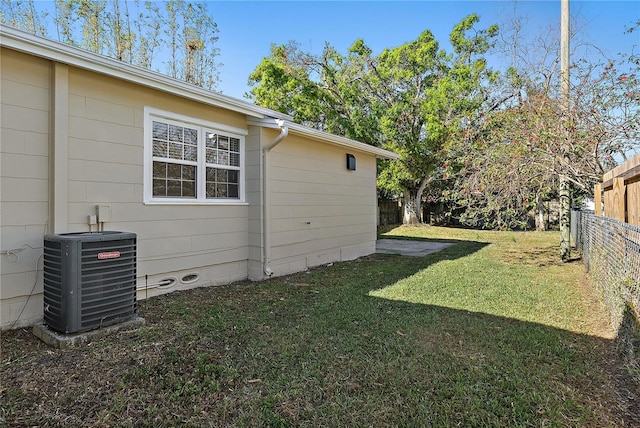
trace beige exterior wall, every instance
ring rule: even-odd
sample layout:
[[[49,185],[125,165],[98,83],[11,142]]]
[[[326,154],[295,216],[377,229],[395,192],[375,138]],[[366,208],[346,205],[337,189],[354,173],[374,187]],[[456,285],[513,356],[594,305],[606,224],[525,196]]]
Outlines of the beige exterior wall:
[[[0,248],[2,252],[0,259],[0,327],[10,327],[22,311],[22,318],[15,326],[29,324],[38,320],[42,314],[42,289],[41,271],[36,276],[36,265],[41,270],[42,238],[48,232],[49,214],[49,166],[48,162],[49,142],[50,63],[2,48],[0,52],[0,115],[1,130],[0,139]],[[14,254],[7,254],[7,250],[24,249]]]
[[[330,262],[348,260],[375,252],[376,230],[376,163],[375,156],[291,135],[269,152],[269,175],[271,226],[271,257],[270,266],[275,275],[283,275]],[[356,171],[346,170],[346,153],[355,154],[357,162]],[[272,132],[267,139],[273,139],[278,133]]]
[[[246,182],[247,190],[246,197],[249,204],[248,239],[248,278],[252,280],[259,280],[263,279],[263,254],[262,250],[263,244],[263,214],[262,210],[263,202],[262,194],[263,186],[261,141],[263,140],[263,129],[256,126],[250,126],[248,134],[245,139],[246,145]]]
[[[70,105],[69,134],[69,231],[88,231],[87,216],[95,213],[96,204],[109,206],[111,221],[105,224],[105,230],[131,231],[138,235],[138,267],[139,287],[150,285],[140,295],[150,296],[178,289],[226,283],[246,278],[248,253],[247,234],[248,206],[244,204],[218,206],[214,205],[143,205],[144,107],[150,107],[197,119],[246,129],[246,119],[244,115],[202,104],[87,71],[71,68],[69,78]],[[170,289],[153,286],[167,277],[177,279],[176,285]],[[200,276],[197,281],[184,284],[180,280],[191,273]]]
[[[0,244],[3,251],[19,248],[26,244],[36,249],[24,249],[18,258],[3,253],[0,266],[0,328],[32,324],[42,318],[42,260],[36,280],[36,262],[42,253],[43,237],[46,233],[89,232],[88,216],[96,213],[96,205],[108,205],[111,221],[104,224],[104,229],[134,232],[138,238],[138,286],[150,288],[139,292],[140,298],[192,287],[227,283],[247,278],[249,204],[223,205],[143,205],[144,107],[150,107],[238,128],[247,128],[245,115],[205,105],[81,69],[68,67],[68,97],[61,95],[68,106],[66,151],[68,155],[63,163],[68,181],[63,191],[58,191],[57,204],[65,204],[63,225],[58,217],[54,228],[50,212],[49,194],[54,189],[49,155],[52,148],[49,106],[53,103],[51,85],[53,63],[3,48],[1,57],[2,93],[1,190],[1,215]],[[175,286],[167,288],[153,286],[165,278],[177,279]],[[247,174],[247,192],[256,192],[255,178]],[[180,280],[191,273],[199,276],[198,281],[185,283]],[[35,288],[25,308],[25,303],[35,283]],[[246,163],[252,167],[259,159]],[[14,322],[21,311],[20,321]]]
[[[291,134],[268,153],[269,170],[262,171],[263,148],[277,136],[280,130],[249,126],[245,115],[130,82],[3,48],[0,59],[0,95],[2,132],[0,142],[0,329],[32,324],[42,319],[43,307],[42,258],[43,236],[48,233],[85,232],[97,229],[89,226],[88,216],[96,214],[96,206],[105,206],[110,218],[103,229],[137,233],[138,242],[138,286],[140,299],[181,289],[227,283],[247,278],[258,280],[265,278],[263,260],[269,254],[269,266],[275,275],[283,275],[330,262],[351,259],[375,252],[376,226],[376,163],[374,155]],[[144,127],[146,107],[246,131],[245,141],[245,203],[218,205],[144,204]],[[346,170],[346,152],[357,157],[357,171]],[[263,194],[265,172],[268,179],[269,198]],[[171,287],[161,285],[167,278],[175,281]],[[267,220],[262,202],[269,200]],[[263,250],[266,241],[271,243],[270,250]]]

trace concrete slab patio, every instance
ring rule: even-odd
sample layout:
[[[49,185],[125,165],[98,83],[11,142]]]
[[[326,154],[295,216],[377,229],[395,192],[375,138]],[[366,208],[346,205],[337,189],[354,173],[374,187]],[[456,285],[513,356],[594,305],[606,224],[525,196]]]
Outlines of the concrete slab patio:
[[[406,256],[424,256],[436,252],[453,245],[453,243],[434,242],[409,240],[387,239],[379,239],[376,243],[376,252],[386,254],[398,254]]]

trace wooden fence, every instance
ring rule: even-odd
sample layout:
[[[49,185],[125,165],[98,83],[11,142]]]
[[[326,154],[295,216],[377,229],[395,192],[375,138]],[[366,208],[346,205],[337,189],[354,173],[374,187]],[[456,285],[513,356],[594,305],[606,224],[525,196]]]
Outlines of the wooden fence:
[[[398,200],[380,199],[378,201],[378,225],[393,225],[402,223],[402,211],[401,204]]]
[[[423,202],[421,206],[422,214],[421,221],[426,224],[437,225],[458,225],[457,216],[447,215],[446,211],[447,207],[440,203],[433,203]],[[398,199],[395,200],[379,198],[378,201],[378,225],[393,225],[402,224],[403,210],[403,206],[402,201]]]
[[[639,153],[604,175],[603,183],[595,186],[594,193],[595,213],[598,217],[603,214],[601,210],[602,202],[604,199],[604,216],[634,225],[640,226],[640,155]],[[601,194],[604,189],[604,196]]]

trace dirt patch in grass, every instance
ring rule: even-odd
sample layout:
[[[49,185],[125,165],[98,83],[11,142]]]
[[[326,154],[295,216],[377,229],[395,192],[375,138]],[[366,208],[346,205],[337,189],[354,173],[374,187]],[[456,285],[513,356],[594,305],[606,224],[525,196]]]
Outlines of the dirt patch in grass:
[[[620,359],[602,310],[576,265],[548,265],[536,250],[555,237],[533,235],[521,242],[520,251],[532,248],[531,260],[503,262],[502,258],[512,249],[511,234],[484,234],[456,232],[457,245],[423,258],[377,255],[260,283],[243,283],[178,292],[140,302],[139,313],[148,321],[145,327],[119,333],[76,348],[59,350],[46,347],[25,328],[2,333],[0,369],[0,424],[11,426],[437,426],[632,426],[639,424],[628,389],[622,388]],[[453,232],[436,228],[439,239]],[[426,238],[415,232],[408,237]]]
[[[568,263],[579,263],[581,259],[580,259],[579,255],[575,255],[565,262],[560,259],[558,253],[559,253],[557,245],[548,245],[544,246],[523,249],[515,248],[504,251],[504,261],[520,265],[528,265],[543,268],[549,266],[559,266]]]

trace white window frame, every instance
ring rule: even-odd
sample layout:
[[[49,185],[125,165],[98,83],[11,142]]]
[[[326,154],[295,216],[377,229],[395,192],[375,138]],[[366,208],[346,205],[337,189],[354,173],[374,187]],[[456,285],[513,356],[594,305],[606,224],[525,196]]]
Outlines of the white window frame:
[[[144,157],[143,202],[147,204],[172,205],[246,205],[245,192],[245,136],[249,134],[247,130],[218,123],[199,119],[175,113],[149,107],[144,107]],[[166,197],[153,197],[153,124],[154,120],[198,129],[198,153],[196,187],[196,198]],[[205,136],[206,132],[219,132],[229,137],[236,138],[240,141],[240,157],[238,198],[206,198],[206,175]]]

